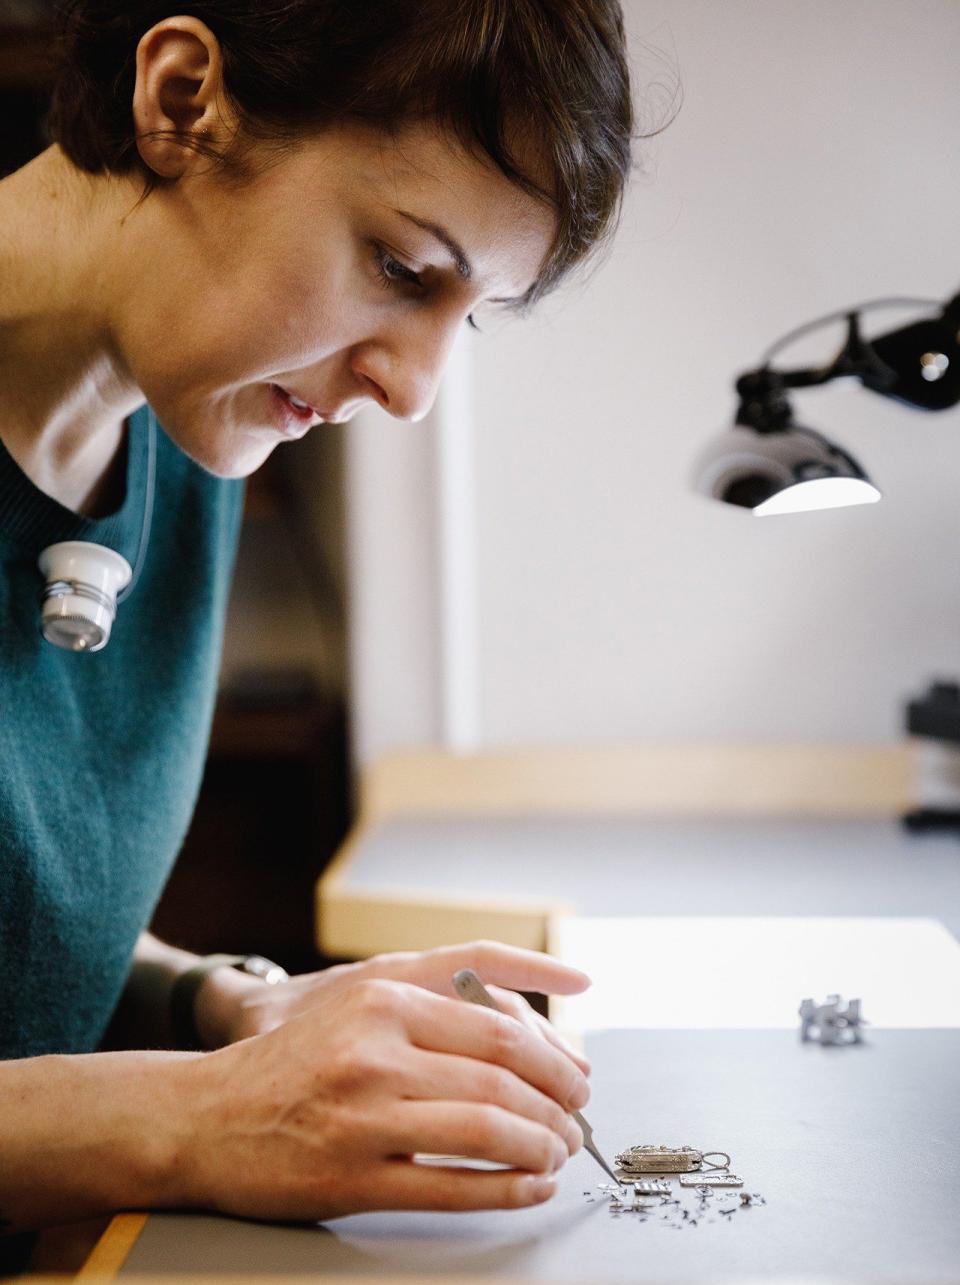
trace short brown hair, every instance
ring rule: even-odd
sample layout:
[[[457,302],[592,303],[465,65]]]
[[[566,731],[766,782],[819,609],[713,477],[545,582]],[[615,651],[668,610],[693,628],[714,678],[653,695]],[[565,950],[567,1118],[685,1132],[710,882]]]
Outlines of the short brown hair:
[[[338,122],[361,122],[389,129],[414,120],[433,119],[450,128],[462,143],[487,155],[513,181],[553,206],[559,227],[551,255],[523,303],[533,303],[586,255],[615,224],[630,166],[633,113],[619,0],[365,0],[202,0],[177,7],[166,0],[69,0],[60,9],[56,80],[49,121],[52,136],[76,165],[92,173],[142,171],[148,188],[151,180],[136,150],[131,111],[138,39],[155,23],[175,13],[194,16],[211,28],[223,50],[225,86],[248,136],[282,140]],[[520,139],[534,140],[539,177],[520,158]]]

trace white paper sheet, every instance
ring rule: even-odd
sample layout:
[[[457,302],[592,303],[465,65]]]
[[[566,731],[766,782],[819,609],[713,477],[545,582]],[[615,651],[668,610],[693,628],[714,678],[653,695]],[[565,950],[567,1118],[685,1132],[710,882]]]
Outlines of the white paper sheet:
[[[830,993],[863,1000],[862,1016],[876,1028],[960,1027],[960,944],[938,920],[917,918],[617,917],[571,917],[558,921],[554,947],[560,958],[590,974],[594,985],[582,996],[552,1000],[550,1013],[559,1026],[570,1031],[624,1028],[679,1029],[734,1029],[799,1028],[798,1006],[805,996],[822,1003]]]

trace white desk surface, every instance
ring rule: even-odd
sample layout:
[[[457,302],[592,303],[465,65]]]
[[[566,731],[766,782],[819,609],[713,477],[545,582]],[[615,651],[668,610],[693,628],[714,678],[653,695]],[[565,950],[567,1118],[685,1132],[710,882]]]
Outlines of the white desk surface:
[[[862,1014],[872,1029],[960,1028],[960,943],[938,920],[888,917],[614,917],[559,918],[550,944],[557,957],[585,971],[594,983],[585,994],[553,998],[550,1008],[552,1020],[571,1033],[607,1029],[797,1029],[799,1001],[808,996],[821,1003],[830,993],[863,1000]]]

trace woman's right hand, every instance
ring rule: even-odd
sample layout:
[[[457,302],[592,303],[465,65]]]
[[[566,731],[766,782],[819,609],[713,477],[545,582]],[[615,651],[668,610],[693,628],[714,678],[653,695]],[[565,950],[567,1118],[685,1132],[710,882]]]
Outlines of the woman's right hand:
[[[361,981],[276,1029],[208,1053],[181,1068],[189,1079],[188,1129],[180,1144],[177,1202],[258,1218],[316,1220],[373,1209],[459,1210],[518,1207],[540,1203],[554,1193],[553,1175],[583,1141],[569,1112],[582,1107],[590,1095],[585,1077],[568,1056],[513,1017],[436,994],[414,984],[376,979]],[[505,1169],[483,1170],[413,1162],[416,1153],[466,1157],[510,1166]]]

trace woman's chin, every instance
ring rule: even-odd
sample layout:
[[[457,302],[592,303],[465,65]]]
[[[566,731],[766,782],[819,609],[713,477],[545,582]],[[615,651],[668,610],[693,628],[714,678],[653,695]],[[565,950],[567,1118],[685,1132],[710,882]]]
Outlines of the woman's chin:
[[[242,444],[233,443],[213,444],[206,442],[185,444],[178,443],[187,455],[206,472],[223,479],[235,479],[244,478],[255,472],[265,461],[278,443],[276,439],[272,440],[265,434],[259,434]]]

